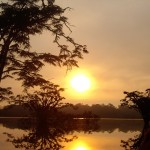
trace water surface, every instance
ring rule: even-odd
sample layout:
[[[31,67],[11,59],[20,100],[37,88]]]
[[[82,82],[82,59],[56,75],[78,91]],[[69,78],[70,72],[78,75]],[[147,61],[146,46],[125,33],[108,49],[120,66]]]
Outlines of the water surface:
[[[0,118],[0,149],[5,150],[9,150],[34,149],[39,149],[43,150],[47,148],[53,150],[111,150],[125,150],[122,146],[121,140],[127,141],[130,138],[134,138],[134,136],[139,135],[141,131],[144,123],[140,120],[132,120],[110,119],[92,119],[88,120],[82,119],[77,119],[70,121],[51,121],[49,125],[44,124],[34,125],[29,126],[29,120],[22,120],[14,118]]]

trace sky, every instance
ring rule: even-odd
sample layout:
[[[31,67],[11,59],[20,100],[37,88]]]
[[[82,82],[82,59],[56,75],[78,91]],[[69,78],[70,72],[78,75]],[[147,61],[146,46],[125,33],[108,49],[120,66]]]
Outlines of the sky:
[[[57,67],[47,66],[42,70],[42,72],[46,78],[58,84],[66,89],[64,93],[67,102],[76,103],[94,104],[109,103],[116,105],[120,104],[120,100],[124,98],[123,91],[135,91],[133,90],[145,91],[145,89],[150,88],[150,58],[149,60],[150,52],[150,0],[77,0],[56,0],[57,4],[63,7],[69,7],[73,8],[65,13],[72,27],[71,26],[72,33],[67,33],[77,42],[87,46],[90,54],[84,55],[84,60],[79,60],[79,68],[73,68],[72,71],[66,73],[66,69]],[[80,72],[82,72],[91,79],[91,87],[86,93],[79,93],[70,88],[69,82],[72,76]],[[53,38],[46,32],[42,35],[33,37],[31,41],[32,47],[34,49],[43,49],[52,50],[56,47],[51,44]],[[14,90],[18,89],[17,84]],[[11,83],[7,81],[6,85]]]

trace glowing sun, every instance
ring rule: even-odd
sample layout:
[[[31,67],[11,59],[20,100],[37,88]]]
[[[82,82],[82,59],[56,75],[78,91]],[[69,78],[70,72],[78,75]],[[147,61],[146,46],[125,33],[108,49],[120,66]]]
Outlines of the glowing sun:
[[[87,91],[90,87],[91,85],[90,80],[87,76],[80,74],[75,76],[71,79],[71,84],[72,88],[76,90],[78,92],[82,92],[80,93]]]

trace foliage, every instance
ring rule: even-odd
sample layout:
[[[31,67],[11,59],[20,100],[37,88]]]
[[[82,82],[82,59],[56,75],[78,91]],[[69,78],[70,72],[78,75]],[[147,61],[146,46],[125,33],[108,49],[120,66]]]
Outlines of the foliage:
[[[64,9],[59,6],[54,4],[55,0],[46,1],[42,0],[10,0],[6,3],[1,3],[0,8],[1,12],[0,13],[0,79],[4,79],[8,77],[14,77],[11,75],[18,75],[18,80],[23,80],[23,86],[31,86],[38,85],[45,82],[37,72],[44,66],[44,62],[56,66],[56,65],[61,66],[67,66],[69,70],[73,66],[78,66],[76,58],[82,58],[82,53],[87,53],[86,46],[78,44],[69,36],[65,35],[64,31],[64,27],[67,27],[70,31],[69,24],[66,18],[63,14],[68,8],[64,8]],[[31,35],[42,34],[44,30],[48,31],[54,35],[54,43],[58,44],[59,51],[59,55],[54,55],[50,53],[46,53],[42,51],[38,53],[34,51],[31,51],[30,46],[31,48],[30,41]],[[61,39],[63,38],[67,41],[67,45],[61,44]],[[71,48],[70,48],[69,44],[72,44]]]
[[[136,91],[130,92],[123,92],[127,95],[126,96],[122,101],[121,99],[122,104],[120,105],[124,105],[129,107],[130,108],[134,109],[139,112],[142,117],[144,121],[144,125],[145,127],[143,128],[149,128],[150,114],[150,89],[148,89],[144,92],[140,92]]]
[[[62,100],[66,99],[59,94],[65,89],[59,87],[59,86],[54,84],[50,82],[47,83],[42,85],[41,85],[39,90],[35,90],[33,93],[26,91],[24,95],[18,95],[11,100],[11,103],[13,103],[21,105],[27,107],[33,114],[33,115],[41,120],[45,119],[51,116],[52,114],[56,116],[56,114],[57,110],[67,105],[66,103],[62,103]]]
[[[150,89],[148,89],[144,92],[135,91],[131,92],[123,92],[127,95],[126,96],[122,101],[121,99],[121,105],[125,106],[129,106],[127,107],[132,108],[139,112],[143,118],[146,125],[147,123],[147,126],[150,119]]]
[[[74,39],[67,35],[63,30],[67,28],[71,33],[70,25],[67,18],[64,16],[64,12],[71,8],[62,8],[55,4],[55,0],[9,0],[0,3],[0,80],[10,78],[14,78],[22,82],[22,85],[26,91],[28,87],[42,86],[48,83],[39,72],[46,63],[50,65],[57,66],[66,66],[68,70],[74,66],[78,66],[77,58],[83,58],[83,53],[88,53],[85,45],[82,45],[75,42]],[[53,35],[54,40],[53,42],[57,45],[58,49],[54,55],[50,52],[45,52],[45,50],[37,51],[32,49],[30,41],[32,36],[40,34],[43,34],[44,31],[48,32],[48,33]],[[14,93],[11,93],[10,88],[1,88],[0,91],[2,96],[0,100],[9,100],[9,95]],[[51,90],[51,84],[50,87]]]
[[[132,108],[134,109],[141,112],[142,109],[145,109],[143,108],[147,105],[145,104],[150,104],[150,89],[148,89],[144,92],[135,91],[131,92],[125,92],[123,93],[127,95],[126,96],[125,98],[121,100],[121,105],[126,106],[130,107],[128,108]]]
[[[55,0],[9,0],[0,3],[0,83],[2,79],[13,78],[22,82],[22,86],[23,86],[25,90],[25,94],[12,97],[12,93],[10,88],[0,88],[0,100],[8,100],[15,103],[20,103],[25,105],[31,110],[41,116],[47,116],[51,110],[57,109],[59,107],[63,105],[61,102],[64,98],[60,96],[60,92],[64,90],[58,86],[51,83],[43,78],[43,76],[39,73],[43,66],[47,64],[60,67],[65,66],[70,69],[74,66],[78,66],[78,62],[77,59],[83,58],[83,53],[88,53],[85,45],[78,44],[74,39],[67,35],[64,31],[67,29],[71,32],[70,25],[68,21],[68,18],[64,16],[64,12],[71,8],[62,8],[55,4]],[[53,54],[44,50],[38,51],[32,49],[31,41],[31,37],[35,35],[39,35],[44,33],[45,30],[48,33],[53,35],[54,42],[57,46],[58,50]],[[34,87],[37,86],[42,91],[36,91],[32,93],[27,91],[30,87]]]
[[[11,91],[11,87],[5,88],[0,87],[0,102],[4,100],[9,100],[13,98],[13,92]]]

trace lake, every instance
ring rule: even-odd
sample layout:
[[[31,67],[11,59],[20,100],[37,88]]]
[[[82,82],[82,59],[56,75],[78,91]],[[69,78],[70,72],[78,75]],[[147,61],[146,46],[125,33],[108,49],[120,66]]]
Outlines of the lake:
[[[18,118],[0,118],[0,150],[20,150],[27,149],[32,150],[36,149],[40,150],[44,150],[48,149],[53,150],[125,150],[121,141],[126,141],[130,138],[134,138],[136,136],[140,135],[143,125],[143,120],[135,120],[113,119],[74,119],[70,121],[66,120],[50,120],[49,124],[44,123],[36,124],[32,123],[32,126],[30,120],[26,119]]]

